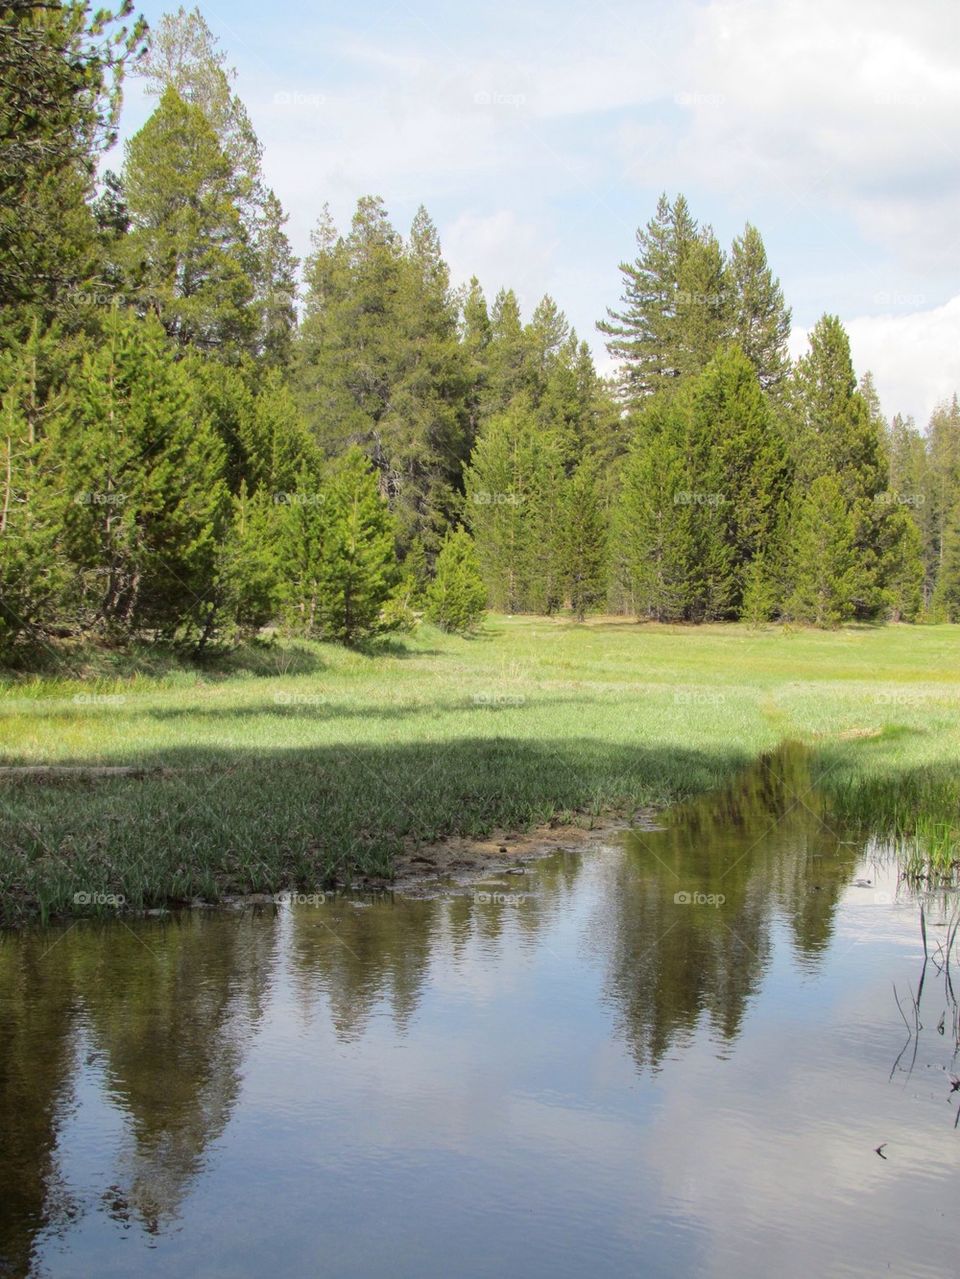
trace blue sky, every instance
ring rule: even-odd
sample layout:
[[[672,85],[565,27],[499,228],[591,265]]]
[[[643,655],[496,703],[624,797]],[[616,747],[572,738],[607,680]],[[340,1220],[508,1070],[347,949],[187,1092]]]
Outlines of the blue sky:
[[[634,255],[634,229],[651,215],[659,191],[685,192],[697,217],[728,243],[748,219],[759,227],[795,315],[794,349],[803,349],[803,332],[824,310],[838,313],[850,329],[858,370],[873,369],[887,412],[911,412],[924,422],[935,400],[960,388],[960,7],[952,0],[924,0],[914,7],[878,0],[719,0],[708,3],[492,3],[471,7],[413,0],[335,6],[222,0],[199,6],[238,73],[236,84],[264,144],[266,174],[290,214],[290,235],[302,255],[324,201],[344,226],[359,194],[380,193],[402,231],[422,201],[436,221],[456,280],[477,273],[490,297],[501,284],[515,287],[527,313],[545,291],[553,295],[603,364],[604,352],[593,324],[619,295],[618,261]],[[122,135],[134,132],[152,108],[139,81],[127,84]],[[139,7],[151,23],[172,6],[150,0]]]

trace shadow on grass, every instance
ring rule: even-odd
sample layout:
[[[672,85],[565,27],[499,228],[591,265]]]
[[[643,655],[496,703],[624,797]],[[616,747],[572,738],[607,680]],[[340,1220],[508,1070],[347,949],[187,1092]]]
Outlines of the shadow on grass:
[[[327,668],[315,645],[302,642],[280,642],[264,639],[247,642],[232,648],[212,648],[200,656],[174,646],[156,643],[114,648],[107,645],[53,645],[24,654],[18,665],[0,668],[0,682],[15,690],[22,685],[35,685],[38,679],[52,683],[126,680],[141,677],[161,679],[179,675],[193,675],[216,680],[230,676],[278,677],[314,674]]]
[[[597,700],[586,697],[532,697],[525,694],[512,701],[509,694],[472,694],[459,697],[371,707],[369,703],[353,704],[325,700],[324,693],[277,691],[275,700],[227,707],[200,704],[166,707],[139,705],[135,696],[128,696],[125,701],[90,711],[88,704],[59,706],[38,699],[29,706],[32,722],[75,724],[79,716],[99,716],[105,720],[151,720],[160,722],[190,720],[207,722],[268,718],[301,722],[332,722],[356,719],[386,721],[460,713],[499,716],[536,707],[595,706]],[[17,764],[15,756],[0,756],[5,764]],[[105,762],[99,758],[73,761],[92,764]]]

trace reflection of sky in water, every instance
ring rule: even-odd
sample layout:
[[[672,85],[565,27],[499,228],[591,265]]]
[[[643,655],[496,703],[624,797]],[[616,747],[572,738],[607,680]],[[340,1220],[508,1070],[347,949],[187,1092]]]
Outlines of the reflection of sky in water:
[[[51,936],[6,940],[0,950],[0,995],[11,1083],[0,1096],[5,1130],[21,1131],[21,1167],[8,1165],[0,1191],[19,1185],[16,1214],[0,1208],[2,1246],[16,1265],[36,1238],[39,1275],[614,1275],[946,1275],[955,1273],[956,1108],[948,1101],[952,1035],[935,1033],[944,1002],[942,979],[928,969],[921,1039],[913,1072],[889,1074],[906,1035],[891,992],[895,981],[907,1011],[923,962],[916,903],[900,894],[890,860],[837,841],[815,814],[784,816],[769,835],[769,793],[724,818],[708,848],[695,813],[641,843],[548,860],[501,890],[528,894],[519,905],[478,904],[467,895],[353,908],[347,903],[139,925],[121,942],[112,930],[78,925],[41,959]],[[674,905],[675,882],[714,891],[722,878],[728,902],[718,908]],[[50,1053],[31,1078],[16,1053],[42,1040]],[[943,910],[930,905],[930,947],[943,935]]]

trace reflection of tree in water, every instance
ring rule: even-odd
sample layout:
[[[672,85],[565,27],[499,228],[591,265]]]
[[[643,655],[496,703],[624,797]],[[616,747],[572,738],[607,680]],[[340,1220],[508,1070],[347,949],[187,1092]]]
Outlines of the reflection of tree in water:
[[[530,888],[533,876],[504,874],[449,896],[421,899],[391,898],[360,907],[344,899],[330,899],[320,906],[298,906],[292,909],[290,955],[302,1008],[313,1011],[320,993],[326,996],[335,1033],[345,1042],[361,1037],[377,1004],[388,1003],[398,1033],[408,1030],[433,960],[455,965],[465,957],[471,943],[480,943],[489,953],[509,934],[534,939],[543,926],[546,912],[555,913],[572,890],[581,865],[579,857],[563,856],[538,865],[534,892]],[[520,899],[514,904],[482,900],[483,894]]]
[[[92,1041],[104,1054],[109,1092],[130,1119],[118,1157],[118,1181],[104,1197],[104,1207],[121,1220],[135,1215],[152,1232],[173,1218],[203,1164],[205,1149],[223,1132],[239,1091],[243,1058],[265,1003],[276,943],[276,929],[267,918],[248,915],[210,920],[195,917],[134,932],[111,929],[101,935],[100,944],[71,948],[73,978],[87,1014]]]
[[[52,945],[50,935],[0,939],[0,1132],[3,1138],[0,1159],[0,1275],[23,1275],[29,1271],[34,1239],[40,1229],[71,1219],[77,1210],[60,1182],[56,1153],[59,1119],[71,1101],[74,1060],[74,996],[57,965],[43,953]]]
[[[0,1130],[3,1134],[3,1157],[0,1161],[0,1273],[25,1274],[38,1232],[73,1220],[82,1211],[62,1185],[56,1154],[58,1125],[69,1112],[78,1049],[85,1039],[103,1063],[110,1095],[129,1120],[117,1159],[117,1179],[103,1198],[103,1208],[122,1219],[138,1218],[152,1232],[173,1218],[203,1163],[205,1148],[223,1131],[238,1093],[243,1056],[264,1004],[273,961],[276,931],[269,918],[248,915],[212,920],[194,917],[134,930],[89,925],[66,930],[59,941],[49,934],[23,935],[0,944]]]
[[[770,961],[772,924],[778,916],[789,926],[799,958],[813,962],[829,942],[837,900],[856,864],[862,844],[845,842],[823,810],[806,750],[792,745],[758,762],[727,788],[678,807],[666,815],[664,831],[631,835],[627,856],[612,863],[612,882],[605,897],[612,958],[609,988],[638,1064],[656,1068],[674,1043],[690,1037],[705,1012],[716,1034],[728,1042],[738,1034],[747,1005]],[[674,900],[677,893],[724,898],[719,906]]]
[[[429,961],[438,918],[439,901],[387,900],[366,906],[357,906],[344,899],[328,899],[325,905],[292,908],[290,955],[301,1005],[307,1013],[315,1008],[319,992],[327,995],[333,1027],[338,1037],[346,1041],[360,1037],[375,1006],[383,999],[389,1000],[397,1029],[405,1028],[415,1010]]]

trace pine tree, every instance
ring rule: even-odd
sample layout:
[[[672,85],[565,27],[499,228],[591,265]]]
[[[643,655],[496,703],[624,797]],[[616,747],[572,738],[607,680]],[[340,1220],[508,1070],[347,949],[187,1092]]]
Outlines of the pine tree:
[[[878,562],[886,614],[894,621],[915,621],[923,608],[924,569],[921,532],[909,508],[894,501],[884,520],[879,523]]]
[[[230,492],[236,496],[244,480],[251,487],[250,465],[247,450],[248,423],[254,413],[254,395],[251,388],[252,370],[248,365],[234,366],[210,359],[199,350],[190,348],[183,352],[181,359],[192,387],[200,415],[212,425],[223,444],[226,452],[225,476]]]
[[[928,522],[928,574],[934,585],[934,593],[946,563],[951,524],[960,494],[960,402],[955,394],[950,400],[937,405],[931,416],[927,434],[927,456],[928,460],[925,489],[925,512]]]
[[[733,297],[732,336],[754,367],[762,388],[769,392],[777,392],[783,387],[789,372],[788,343],[791,325],[791,310],[786,306],[781,285],[770,269],[762,238],[758,230],[748,223],[742,235],[733,241],[730,265],[731,286]]]
[[[243,472],[248,488],[252,491],[262,488],[274,495],[295,491],[302,474],[319,477],[322,466],[320,453],[304,421],[295,396],[278,369],[270,368],[263,377],[256,395],[246,402],[238,423],[237,429],[243,457]]]
[[[426,611],[428,618],[444,630],[464,635],[473,632],[484,615],[486,603],[486,590],[473,542],[468,533],[462,528],[449,532],[446,536],[437,558],[435,575],[426,592]]]
[[[223,618],[237,629],[241,635],[253,635],[275,618],[279,602],[281,531],[278,508],[269,492],[263,487],[251,495],[243,481],[239,493],[232,497],[231,521],[221,544],[217,571],[217,581]]]
[[[571,608],[579,622],[605,598],[607,578],[607,515],[603,505],[598,472],[595,464],[588,459],[583,461],[574,474],[565,484],[560,520],[560,548],[561,564]]]
[[[490,335],[487,347],[487,393],[483,406],[484,416],[489,417],[503,412],[530,387],[528,367],[530,353],[527,334],[522,323],[519,304],[513,289],[501,289],[495,298],[490,316]]]
[[[621,310],[608,309],[608,319],[598,324],[599,330],[608,336],[607,348],[611,355],[622,362],[622,392],[627,403],[635,405],[652,392],[669,386],[680,372],[681,358],[676,312],[682,265],[697,236],[697,227],[682,196],[678,196],[672,206],[665,193],[660,196],[654,217],[637,232],[638,255],[634,262],[620,264],[624,287]]]
[[[694,527],[699,565],[713,566],[701,593],[703,616],[715,619],[739,615],[749,566],[754,557],[768,555],[780,531],[789,480],[787,450],[767,398],[761,390],[755,369],[738,346],[733,345],[716,353],[698,379],[691,385],[687,452],[690,489],[701,495]],[[695,565],[691,585],[695,584],[700,570]]]
[[[399,575],[395,547],[395,530],[387,505],[378,490],[376,477],[361,449],[353,448],[333,464],[327,481],[316,620],[325,636],[351,646],[372,637],[381,629],[380,614],[397,584]]]
[[[860,618],[877,617],[887,606],[885,570],[899,559],[892,545],[893,534],[906,528],[889,499],[889,464],[881,429],[857,387],[847,336],[838,318],[825,315],[810,332],[810,352],[797,362],[792,389],[792,459],[799,489],[805,492],[816,478],[827,475],[837,480],[855,531],[856,560],[855,613]]]
[[[404,552],[418,535],[432,554],[444,530],[459,512],[461,471],[468,452],[470,383],[458,338],[458,314],[435,228],[423,209],[418,212],[407,246],[391,227],[381,200],[366,198],[359,202],[349,237],[340,238],[328,217],[318,227],[306,272],[308,289],[299,356],[299,380],[307,417],[327,454],[335,457],[351,443],[359,443],[375,466],[397,520],[399,541]]]
[[[197,7],[188,12],[182,5],[175,14],[164,14],[153,29],[146,54],[135,65],[134,74],[146,81],[147,93],[161,100],[168,89],[173,88],[182,100],[201,111],[212,129],[236,179],[237,191],[248,236],[252,241],[258,215],[265,197],[262,174],[262,149],[246,108],[231,86],[237,74],[228,64],[216,38]]]
[[[328,566],[324,556],[333,553],[330,549],[332,515],[327,506],[327,492],[316,483],[316,477],[304,468],[292,492],[273,494],[278,570],[275,589],[279,618],[287,629],[313,638],[324,633],[321,618],[321,597],[326,585]]]
[[[491,325],[485,298],[478,280],[474,275],[460,297],[460,336],[466,384],[465,404],[466,426],[466,445],[469,451],[475,443],[488,397],[487,381],[489,372],[489,348],[491,340]]]
[[[127,145],[123,177],[124,194],[130,218],[130,233],[119,245],[131,295],[143,310],[155,310],[173,340],[233,359],[256,345],[257,315],[253,303],[255,262],[241,210],[241,191],[232,167],[203,111],[183,100],[173,87],[166,89],[156,111]]]
[[[766,552],[760,552],[751,559],[744,570],[740,619],[754,628],[772,620],[778,608],[779,600],[775,578],[768,565]]]
[[[696,375],[703,370],[720,346],[726,341],[730,330],[729,307],[729,275],[725,257],[711,229],[702,228],[686,248],[677,272],[675,333],[677,377]]]
[[[210,423],[201,416],[187,368],[178,364],[158,322],[115,312],[105,324],[103,343],[73,376],[67,396],[50,423],[51,436],[73,496],[64,513],[64,549],[78,573],[78,604],[83,625],[100,627],[111,635],[127,636],[147,631],[166,635],[187,634],[206,640],[216,623],[215,564],[229,514],[224,447]]]
[[[888,436],[889,470],[889,485],[892,498],[905,509],[919,536],[919,552],[922,563],[921,595],[923,608],[928,604],[935,585],[937,561],[935,519],[930,489],[930,462],[925,438],[917,429],[912,419],[896,414],[891,421]]]
[[[296,326],[298,293],[297,274],[299,263],[292,250],[284,228],[288,218],[273,190],[268,190],[259,210],[254,235],[256,307],[258,315],[257,352],[266,364],[285,368],[291,364]]]
[[[790,555],[792,587],[784,608],[789,618],[823,627],[835,626],[854,617],[858,587],[856,531],[840,480],[834,475],[823,475],[814,479],[805,495],[799,497],[791,528]]]
[[[100,284],[95,222],[89,205],[98,158],[114,141],[124,69],[142,53],[146,27],[142,19],[123,25],[134,9],[131,1],[93,12],[86,3],[27,3],[21,0],[0,9],[0,254],[0,327],[17,340],[25,339],[34,320],[42,323],[77,312],[77,297],[95,294]]]
[[[690,575],[693,552],[689,497],[683,410],[675,403],[655,399],[641,416],[631,448],[624,463],[614,513],[612,545],[615,549],[617,576],[631,611],[641,620],[671,621],[684,619],[690,605]]]
[[[942,555],[930,609],[934,621],[960,623],[960,502],[944,525]]]
[[[562,457],[558,439],[540,428],[528,404],[518,399],[508,411],[485,422],[465,474],[467,512],[492,607],[509,612],[549,612],[560,606],[564,584],[560,560],[558,511],[563,479]]]
[[[35,325],[26,343],[4,362],[3,379],[7,387],[0,400],[0,657],[11,662],[16,643],[24,634],[36,642],[55,621],[69,578],[69,570],[60,548],[60,528],[67,499],[61,480],[57,456],[43,428],[51,407],[39,384],[37,368],[46,353],[44,341]]]

